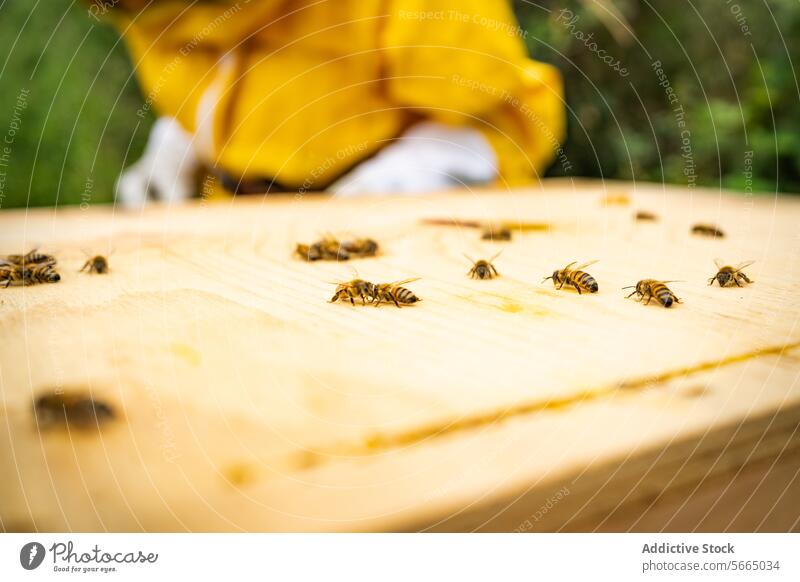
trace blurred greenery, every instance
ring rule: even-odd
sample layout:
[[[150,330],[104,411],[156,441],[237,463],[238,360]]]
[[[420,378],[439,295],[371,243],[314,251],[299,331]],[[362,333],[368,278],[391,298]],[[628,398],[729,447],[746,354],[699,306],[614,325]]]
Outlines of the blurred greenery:
[[[800,192],[800,93],[794,63],[800,63],[800,6],[796,0],[704,0],[657,4],[632,0],[612,1],[629,22],[635,37],[629,42],[592,2],[575,0],[529,2],[517,0],[514,5],[534,57],[555,64],[565,77],[570,135],[563,150],[570,163],[568,175],[687,183],[687,158],[682,157],[682,129],[652,64],[658,60],[684,112],[696,184],[745,190]],[[153,119],[135,115],[143,103],[128,57],[116,33],[107,25],[95,22],[77,0],[54,0],[32,3],[25,0],[6,0],[0,4],[0,84],[0,134],[6,143],[0,144],[0,207],[76,204],[112,201],[114,181],[123,167],[139,157]],[[602,48],[630,73],[623,77],[597,55]],[[563,175],[564,165],[555,164],[548,175]],[[752,169],[746,164],[747,151],[752,151]]]
[[[136,114],[143,102],[125,49],[113,28],[89,18],[85,5],[73,0],[51,0],[36,3],[25,0],[7,0],[0,4],[0,106],[0,139],[5,139],[14,120],[18,119],[19,129],[8,146],[7,167],[0,167],[5,176],[0,176],[0,207],[54,205],[108,202],[113,199],[113,185],[122,167],[135,160],[143,148],[152,119],[141,120]]]
[[[689,152],[697,184],[741,190],[800,192],[800,89],[796,75],[800,57],[800,4],[795,0],[702,0],[695,2],[660,2],[656,5],[636,0],[612,0],[634,32],[627,44],[614,20],[605,25],[598,3],[574,0],[528,2],[519,0],[514,3],[532,56],[558,66],[565,79],[569,129],[564,150],[571,164],[569,175],[659,181],[687,185],[688,161],[682,157],[682,131],[689,130]],[[658,61],[678,101],[671,105],[652,64]],[[623,77],[599,57],[592,47],[616,58],[629,74]],[[683,107],[685,127],[680,129],[674,108]],[[562,166],[554,165],[549,175],[563,175]]]

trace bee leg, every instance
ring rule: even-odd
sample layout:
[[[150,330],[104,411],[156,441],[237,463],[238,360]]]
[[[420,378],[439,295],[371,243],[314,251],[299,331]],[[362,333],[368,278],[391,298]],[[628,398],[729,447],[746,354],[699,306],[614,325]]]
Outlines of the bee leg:
[[[573,287],[581,296],[582,292],[579,286],[576,282],[571,282],[571,284]]]
[[[399,308],[401,307],[394,295],[391,295],[391,298],[396,306]]]
[[[741,283],[740,285],[738,276],[736,276],[732,278],[737,287],[741,287]]]
[[[497,270],[493,265],[490,265],[490,268],[493,272],[495,276],[499,276],[499,272]]]
[[[651,300],[653,296],[652,293],[649,293],[647,296],[647,302],[646,300],[645,305],[649,305],[649,303]]]
[[[563,288],[565,281],[566,280],[562,280],[557,288],[559,290],[561,290]]]

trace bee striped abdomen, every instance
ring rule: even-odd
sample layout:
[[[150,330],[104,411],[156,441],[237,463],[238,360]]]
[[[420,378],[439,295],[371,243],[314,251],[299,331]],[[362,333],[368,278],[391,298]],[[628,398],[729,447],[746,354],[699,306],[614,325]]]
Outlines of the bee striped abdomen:
[[[398,287],[398,288],[394,290],[394,295],[398,302],[404,304],[410,304],[419,301],[419,299],[413,292],[406,288],[402,287]]]
[[[583,290],[594,293],[598,291],[599,287],[595,279],[588,273],[581,271],[576,271],[570,274],[574,285],[575,285]]]
[[[658,282],[660,283],[654,283],[651,288],[651,292],[664,307],[670,307],[675,299],[674,295],[665,284]]]

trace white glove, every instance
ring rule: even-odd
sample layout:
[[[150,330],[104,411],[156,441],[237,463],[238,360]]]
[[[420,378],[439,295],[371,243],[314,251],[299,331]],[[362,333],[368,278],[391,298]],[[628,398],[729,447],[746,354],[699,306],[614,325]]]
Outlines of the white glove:
[[[365,194],[383,195],[393,193],[403,193],[412,194],[447,189],[465,184],[482,184],[492,180],[497,176],[496,157],[490,145],[480,132],[472,128],[452,127],[433,122],[423,122],[414,126],[394,142],[335,182],[329,189],[336,196],[347,197]]]
[[[192,196],[195,192],[199,161],[192,147],[192,136],[182,128],[173,117],[161,117],[156,122],[151,131],[142,157],[123,172],[116,184],[116,200],[123,205],[129,207],[142,207],[151,192],[157,199],[173,202],[179,202]]]

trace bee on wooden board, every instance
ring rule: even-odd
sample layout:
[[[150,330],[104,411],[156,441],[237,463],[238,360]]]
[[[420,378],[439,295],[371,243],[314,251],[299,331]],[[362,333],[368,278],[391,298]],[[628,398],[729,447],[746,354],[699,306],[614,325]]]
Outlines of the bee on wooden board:
[[[34,249],[23,255],[16,254],[8,255],[6,258],[7,261],[17,265],[27,265],[44,263],[48,263],[52,265],[56,265],[56,259],[54,256],[38,252],[38,249]]]
[[[54,269],[52,263],[37,263],[30,267],[31,278],[34,283],[55,283],[60,281],[61,277]]]
[[[637,301],[641,301],[646,298],[645,306],[649,303],[654,296],[660,304],[667,309],[675,303],[681,303],[681,300],[667,287],[666,283],[678,281],[661,281],[650,279],[640,280],[635,286],[622,287],[624,289],[633,288],[634,290],[625,298],[629,298],[635,294],[637,295]]]
[[[348,300],[355,306],[355,298],[360,298],[364,306],[368,301],[371,303],[376,299],[376,285],[360,278],[356,278],[347,282],[338,282],[335,292],[330,302],[333,303],[341,299]]]
[[[718,271],[714,276],[709,279],[709,285],[713,285],[714,281],[717,281],[720,287],[732,286],[734,285],[741,287],[743,283],[750,283],[754,282],[741,270],[755,263],[752,261],[748,261],[735,267],[725,265],[721,259],[715,259],[715,264],[717,267]]]
[[[109,271],[108,259],[102,255],[97,255],[91,256],[87,255],[88,258],[79,272],[85,271],[90,274],[107,274]]]
[[[411,278],[391,283],[379,284],[375,286],[375,307],[382,302],[393,302],[398,308],[404,305],[409,305],[421,301],[412,291],[402,286],[420,279],[418,278]]]
[[[55,394],[40,395],[34,402],[34,414],[38,428],[45,429],[70,426],[69,427],[81,429],[91,429],[115,418],[114,410],[108,404],[94,399],[88,394],[80,392]]]
[[[504,227],[487,227],[483,232],[481,237],[483,240],[498,241],[510,241],[512,238],[512,234],[511,229]]]
[[[378,243],[374,240],[370,238],[362,238],[358,239],[345,241],[341,244],[342,248],[349,254],[360,257],[372,257],[376,255],[379,249]]]
[[[659,218],[655,214],[647,211],[638,211],[635,215],[635,220],[640,221],[655,221]]]
[[[707,224],[698,224],[693,226],[691,230],[692,234],[711,237],[716,238],[722,238],[725,236],[723,232],[715,226]]]
[[[554,287],[560,290],[566,285],[571,285],[580,295],[584,291],[591,293],[596,293],[599,289],[598,284],[594,277],[582,270],[598,261],[594,260],[575,267],[576,261],[569,264],[561,270],[554,271],[552,275],[543,279],[543,282],[549,279],[553,280]]]
[[[501,253],[502,251],[495,254],[490,260],[482,260],[475,261],[468,256],[464,255],[473,265],[467,275],[474,279],[491,279],[500,275],[492,263]]]

